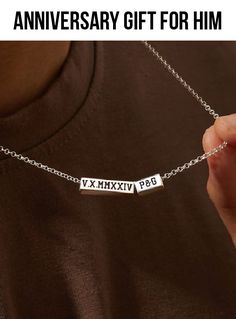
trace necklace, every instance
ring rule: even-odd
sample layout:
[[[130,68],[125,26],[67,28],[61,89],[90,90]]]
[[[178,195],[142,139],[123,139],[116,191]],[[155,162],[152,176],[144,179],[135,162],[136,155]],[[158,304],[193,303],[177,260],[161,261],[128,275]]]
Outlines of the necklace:
[[[79,189],[81,194],[117,194],[121,193],[126,194],[134,194],[135,192],[140,195],[152,192],[164,188],[163,181],[169,179],[179,173],[190,168],[190,167],[195,165],[221,151],[227,146],[227,142],[225,140],[223,143],[203,154],[166,173],[162,175],[158,173],[154,175],[147,177],[137,181],[126,181],[102,179],[86,177],[77,178],[31,159],[15,152],[3,146],[0,146],[0,152],[34,166],[72,182],[80,185]],[[145,47],[164,67],[200,104],[204,109],[207,112],[216,120],[219,116],[203,99],[175,70],[159,53],[151,44],[146,41],[142,41]]]

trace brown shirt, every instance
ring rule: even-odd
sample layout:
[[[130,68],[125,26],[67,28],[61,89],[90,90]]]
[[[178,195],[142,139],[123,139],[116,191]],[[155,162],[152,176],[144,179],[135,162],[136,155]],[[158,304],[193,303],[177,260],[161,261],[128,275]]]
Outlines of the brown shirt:
[[[77,185],[12,158],[4,158],[1,154],[0,169],[0,188],[1,306],[2,318],[27,319],[70,319],[74,318],[91,319],[171,319],[219,319],[236,318],[236,255],[230,237],[206,193],[207,168],[206,161],[167,181],[164,190],[144,196],[101,196],[81,195]],[[199,104],[155,59],[140,42],[79,42],[73,44],[68,58],[60,74],[44,95],[12,116],[0,119],[0,143],[43,163],[74,176],[83,176],[115,179],[134,180],[159,172],[164,173],[202,153],[201,140],[203,132],[213,121]],[[236,42],[152,42],[160,52],[208,103],[222,115],[235,112],[236,50]]]

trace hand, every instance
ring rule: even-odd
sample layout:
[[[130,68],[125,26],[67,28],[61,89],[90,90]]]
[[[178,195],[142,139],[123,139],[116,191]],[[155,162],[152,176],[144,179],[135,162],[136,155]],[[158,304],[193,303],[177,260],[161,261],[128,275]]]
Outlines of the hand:
[[[224,141],[228,142],[227,146],[223,149],[224,150],[209,158],[208,157],[209,175],[207,186],[207,190],[210,198],[214,204],[231,237],[235,247],[236,247],[236,114],[225,116],[219,118],[215,121],[214,125],[207,129],[203,137],[203,145],[205,152],[206,152],[220,144]]]

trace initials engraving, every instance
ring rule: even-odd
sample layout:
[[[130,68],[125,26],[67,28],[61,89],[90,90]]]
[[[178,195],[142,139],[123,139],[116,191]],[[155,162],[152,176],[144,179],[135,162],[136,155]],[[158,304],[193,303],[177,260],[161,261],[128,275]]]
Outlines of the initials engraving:
[[[128,181],[111,180],[92,178],[83,177],[80,181],[80,190],[81,194],[89,194],[93,195],[100,194],[117,194],[121,193],[128,194],[133,194],[134,192],[134,182]]]
[[[164,187],[162,179],[159,173],[154,175],[149,177],[147,177],[136,182],[135,183],[135,187],[138,194],[141,195],[156,191]]]

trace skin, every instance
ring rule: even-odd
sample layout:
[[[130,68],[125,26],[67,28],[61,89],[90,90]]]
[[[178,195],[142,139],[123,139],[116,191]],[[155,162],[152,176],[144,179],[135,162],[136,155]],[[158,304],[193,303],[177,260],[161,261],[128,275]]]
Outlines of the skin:
[[[207,129],[203,137],[203,147],[206,152],[224,141],[227,141],[228,145],[223,151],[208,159],[209,172],[209,176],[207,184],[207,190],[210,198],[213,202],[232,239],[234,245],[236,248],[236,114],[230,114],[232,115],[222,116],[215,121],[214,125]]]
[[[0,118],[11,114],[29,103],[43,93],[50,83],[56,76],[60,70],[68,54],[70,46],[70,42],[52,42],[31,41],[27,42],[21,41],[0,41],[0,81],[1,85],[0,96]]]
[[[57,75],[61,68],[68,54],[70,46],[70,42],[0,42],[0,81],[1,85],[0,96],[0,117],[10,115],[29,103],[36,98],[41,95]],[[213,126],[207,129],[203,137],[203,147],[206,152],[224,141],[229,142],[225,150],[208,159],[209,171],[209,176],[207,184],[207,191],[230,235],[236,248],[236,114],[226,116],[221,117],[215,121]]]

